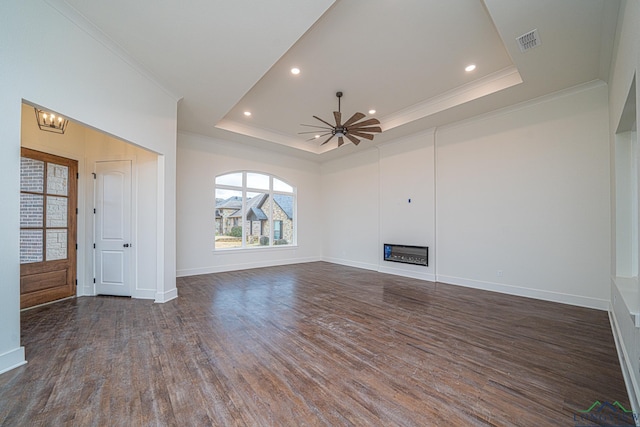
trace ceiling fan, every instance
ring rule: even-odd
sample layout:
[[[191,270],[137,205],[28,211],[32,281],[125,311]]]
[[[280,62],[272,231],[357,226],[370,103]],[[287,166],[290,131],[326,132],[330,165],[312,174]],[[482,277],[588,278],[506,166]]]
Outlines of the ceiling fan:
[[[340,99],[344,93],[337,91],[336,95],[338,99],[338,111],[333,111],[335,122],[335,126],[316,116],[312,116],[327,126],[311,125],[301,124],[304,126],[318,128],[319,130],[307,132],[301,132],[298,134],[317,134],[314,137],[307,140],[308,141],[330,135],[321,145],[328,143],[334,136],[338,138],[338,147],[344,144],[344,136],[356,145],[360,143],[360,138],[364,138],[369,140],[373,140],[373,133],[378,133],[383,132],[379,126],[372,126],[380,124],[378,120],[374,118],[369,119],[356,123],[360,120],[366,117],[363,113],[357,112],[345,122],[341,123]]]

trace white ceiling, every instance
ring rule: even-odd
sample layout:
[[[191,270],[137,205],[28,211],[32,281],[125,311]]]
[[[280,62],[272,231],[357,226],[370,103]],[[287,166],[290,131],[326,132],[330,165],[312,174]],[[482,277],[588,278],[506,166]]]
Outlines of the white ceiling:
[[[178,105],[178,129],[244,143],[323,162],[410,133],[442,125],[598,79],[607,81],[619,4],[618,0],[261,0],[99,0],[47,0],[52,3],[64,1],[65,8],[89,21],[94,31],[181,101]],[[318,124],[313,114],[332,122],[332,111],[337,110],[336,91],[343,91],[342,106],[343,118],[374,108],[383,130],[372,142],[364,140],[358,147],[348,143],[338,149],[335,139],[321,147],[318,141],[307,142],[301,124]],[[515,38],[537,28],[542,45],[522,54]],[[464,72],[465,66],[472,63],[478,66],[472,73]],[[294,65],[302,70],[296,77],[289,72]]]

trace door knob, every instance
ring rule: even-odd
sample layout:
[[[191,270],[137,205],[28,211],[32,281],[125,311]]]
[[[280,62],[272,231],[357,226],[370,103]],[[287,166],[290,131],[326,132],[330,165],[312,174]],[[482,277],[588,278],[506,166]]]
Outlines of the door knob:
[[[122,245],[124,246],[123,247],[127,248],[128,247],[131,245],[127,243]]]

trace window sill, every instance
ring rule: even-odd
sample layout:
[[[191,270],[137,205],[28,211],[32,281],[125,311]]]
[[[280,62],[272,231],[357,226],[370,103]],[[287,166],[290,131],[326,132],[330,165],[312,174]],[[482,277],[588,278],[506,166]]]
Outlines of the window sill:
[[[263,247],[247,248],[226,248],[214,249],[211,251],[215,254],[233,254],[263,252],[274,252],[282,251],[295,250],[299,247],[296,245],[282,245],[278,246]]]

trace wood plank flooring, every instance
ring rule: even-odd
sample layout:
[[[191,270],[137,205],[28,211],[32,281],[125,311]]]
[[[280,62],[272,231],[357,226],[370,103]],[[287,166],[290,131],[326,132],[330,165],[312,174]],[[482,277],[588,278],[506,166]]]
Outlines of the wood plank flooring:
[[[179,298],[166,304],[111,297],[84,297],[22,312],[22,340],[29,364],[0,376],[0,426],[74,425],[261,426],[364,426],[486,425],[501,426],[577,425],[573,415],[597,402],[618,402],[630,409],[606,312],[398,277],[320,262],[206,275],[178,279]]]

